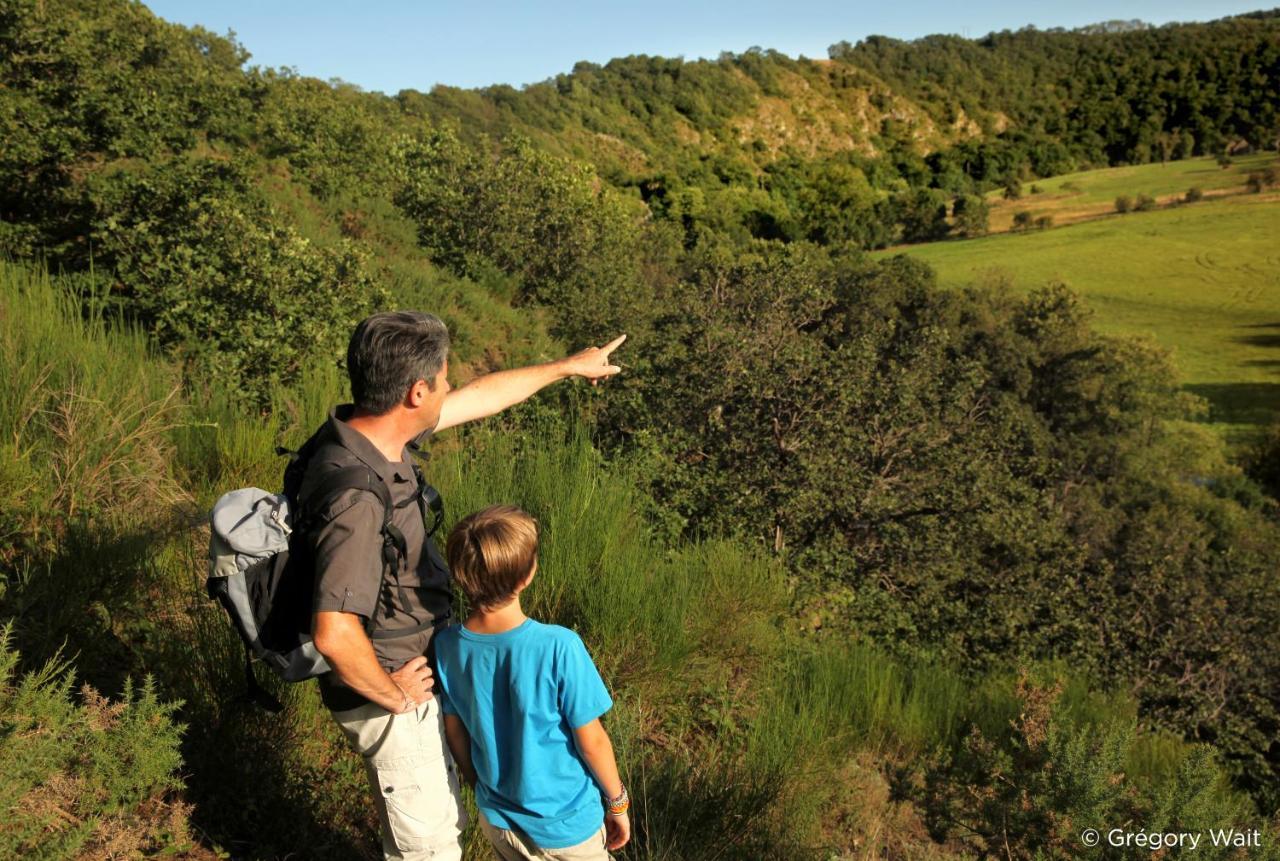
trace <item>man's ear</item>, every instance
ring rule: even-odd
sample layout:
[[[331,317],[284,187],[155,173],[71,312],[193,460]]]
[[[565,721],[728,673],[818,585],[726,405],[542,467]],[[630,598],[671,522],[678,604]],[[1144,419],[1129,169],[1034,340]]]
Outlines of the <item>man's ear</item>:
[[[406,395],[406,405],[412,408],[420,407],[425,401],[428,395],[429,391],[426,381],[419,379],[411,386]]]

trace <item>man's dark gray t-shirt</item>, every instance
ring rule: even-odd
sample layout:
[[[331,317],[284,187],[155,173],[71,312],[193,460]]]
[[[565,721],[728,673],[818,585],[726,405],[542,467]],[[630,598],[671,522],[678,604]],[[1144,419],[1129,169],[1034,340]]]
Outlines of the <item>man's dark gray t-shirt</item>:
[[[380,499],[371,491],[351,490],[339,494],[320,515],[323,524],[311,534],[316,569],[314,611],[344,611],[374,621],[373,647],[380,665],[390,673],[414,657],[426,654],[434,630],[448,619],[451,595],[447,565],[426,532],[422,510],[416,502],[396,507],[392,522],[404,535],[407,553],[397,579],[384,567],[382,526],[384,514]],[[395,504],[417,498],[420,488],[412,466],[412,456],[406,448],[400,462],[389,462],[366,436],[345,423],[351,412],[351,405],[342,405],[331,411],[326,427],[341,444],[325,446],[309,465],[300,495],[304,499],[317,477],[330,469],[365,464],[387,484]],[[332,671],[320,677],[321,698],[332,711],[344,711],[369,701],[339,681]],[[390,636],[397,630],[409,631],[430,622],[425,628],[401,637]]]

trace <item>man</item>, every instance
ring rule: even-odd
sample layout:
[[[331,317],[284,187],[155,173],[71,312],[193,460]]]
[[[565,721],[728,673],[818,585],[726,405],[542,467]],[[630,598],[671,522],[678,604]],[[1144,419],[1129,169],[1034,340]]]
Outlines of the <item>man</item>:
[[[555,362],[489,374],[453,391],[446,378],[449,337],[445,325],[435,316],[413,311],[375,314],[358,325],[347,348],[353,403],[334,408],[326,424],[326,442],[310,461],[300,494],[303,504],[328,470],[363,465],[390,489],[392,525],[404,539],[389,557],[384,546],[384,507],[376,493],[357,489],[342,492],[319,513],[321,525],[309,536],[316,560],[313,642],[332,669],[319,679],[322,698],[355,750],[363,756],[381,822],[385,859],[461,859],[459,836],[464,824],[456,774],[446,753],[440,710],[432,695],[433,678],[426,654],[433,631],[448,618],[451,598],[448,570],[431,538],[408,445],[423,442],[432,433],[495,414],[559,380],[579,375],[594,384],[620,371],[608,358],[626,336]]]

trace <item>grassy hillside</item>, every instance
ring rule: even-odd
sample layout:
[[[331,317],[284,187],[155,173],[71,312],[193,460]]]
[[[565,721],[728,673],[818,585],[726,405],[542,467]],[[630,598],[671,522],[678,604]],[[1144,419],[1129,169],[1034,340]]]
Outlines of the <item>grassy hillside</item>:
[[[1012,225],[1014,213],[1027,210],[1034,218],[1044,215],[1052,216],[1057,226],[1114,214],[1116,199],[1124,195],[1133,200],[1139,195],[1148,195],[1161,205],[1181,200],[1191,188],[1199,188],[1207,198],[1244,193],[1248,174],[1277,164],[1275,153],[1258,153],[1233,158],[1230,165],[1223,167],[1213,157],[1193,158],[1159,164],[1135,165],[1076,172],[1022,183],[1023,196],[1015,200],[1006,199],[1001,189],[990,191],[986,197],[991,208],[990,227],[993,232],[1007,232]]]
[[[1280,289],[1276,237],[1280,235],[1280,201],[1275,194],[1238,195],[1207,198],[1199,203],[1151,211],[1109,215],[1054,229],[910,246],[898,250],[933,265],[943,286],[1007,280],[1022,290],[1061,280],[1085,296],[1094,310],[1096,327],[1107,332],[1151,335],[1161,345],[1172,349],[1186,384],[1213,404],[1208,420],[1233,437],[1272,420],[1280,407]],[[1068,183],[1080,190],[1061,200],[1061,207],[1112,209],[1105,201],[1118,193],[1164,195],[1206,170],[1202,162],[1176,166],[1155,165],[1083,173],[1039,182],[1048,197]],[[1039,196],[1003,205],[1042,212]],[[1214,168],[1211,179],[1229,173]],[[1053,200],[1042,211],[1053,213]]]

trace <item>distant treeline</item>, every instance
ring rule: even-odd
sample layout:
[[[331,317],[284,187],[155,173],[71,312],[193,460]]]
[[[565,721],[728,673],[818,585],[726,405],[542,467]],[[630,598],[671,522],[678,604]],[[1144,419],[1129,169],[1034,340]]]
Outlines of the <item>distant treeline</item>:
[[[973,40],[947,35],[904,41],[878,36],[830,47],[831,61],[799,60],[761,48],[707,62],[632,55],[600,65],[579,62],[572,72],[518,91],[506,85],[465,91],[439,85],[427,95],[405,90],[396,97],[407,112],[442,121],[460,120],[465,134],[528,134],[553,151],[590,161],[613,183],[636,190],[656,213],[685,223],[768,239],[849,240],[867,248],[939,236],[933,212],[952,198],[1031,178],[1095,167],[1176,159],[1240,148],[1275,148],[1280,131],[1280,16],[1259,13],[1207,23],[1111,31],[1006,30]]]

